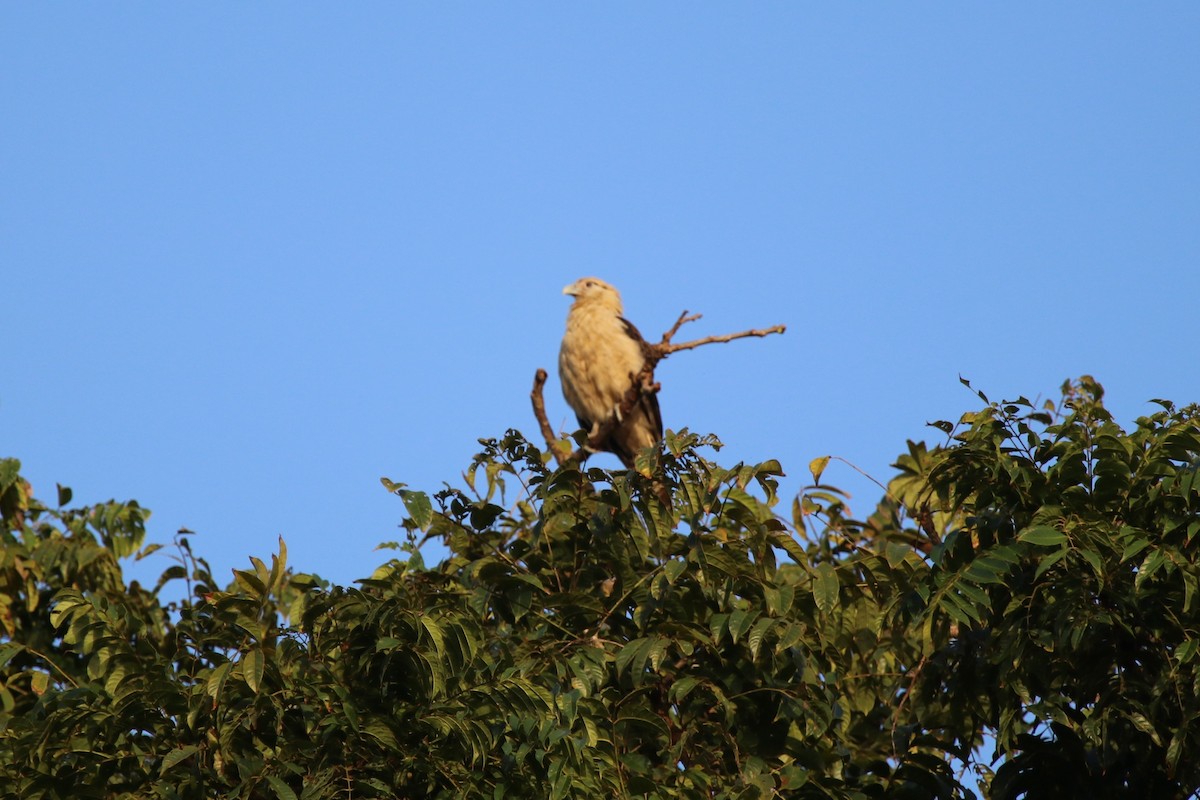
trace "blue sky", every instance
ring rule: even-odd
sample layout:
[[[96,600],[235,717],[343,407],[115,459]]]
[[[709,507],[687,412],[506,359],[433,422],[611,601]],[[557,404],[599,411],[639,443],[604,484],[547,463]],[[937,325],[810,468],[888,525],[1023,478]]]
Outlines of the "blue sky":
[[[52,501],[55,481],[72,486],[81,502],[130,497],[153,509],[150,538],[164,543],[182,525],[221,575],[287,540],[293,567],[348,584],[386,559],[374,545],[397,537],[403,506],[379,485],[380,475],[431,491],[459,480],[481,438],[515,427],[537,435],[527,397],[535,368],[553,369],[568,302],[560,288],[582,275],[600,275],[623,290],[628,317],[655,338],[685,309],[705,314],[685,338],[785,323],[787,335],[681,352],[659,368],[665,424],[721,435],[721,462],[782,460],[787,495],[806,483],[809,459],[834,453],[885,481],[907,438],[937,440],[925,423],[977,407],[960,374],[994,397],[1054,395],[1063,379],[1089,372],[1106,385],[1111,408],[1125,424],[1149,410],[1146,399],[1200,400],[1196,321],[1200,284],[1200,7],[1193,3],[1119,4],[390,4],[5,4],[0,10],[0,296],[8,345],[0,385],[0,455],[20,457],[40,497]],[[833,465],[825,479],[854,491],[853,510],[866,514],[879,493],[851,470]],[[547,388],[552,422],[572,422],[554,377]],[[165,557],[136,568],[145,579],[169,565]]]

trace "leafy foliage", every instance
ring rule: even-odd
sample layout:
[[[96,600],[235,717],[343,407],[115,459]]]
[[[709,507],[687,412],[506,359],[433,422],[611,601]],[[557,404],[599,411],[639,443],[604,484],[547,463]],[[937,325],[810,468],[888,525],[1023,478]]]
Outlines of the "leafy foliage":
[[[1200,788],[1200,753],[1196,535],[1200,528],[1200,438],[1196,407],[1163,409],[1123,432],[1103,408],[1101,387],[1086,378],[1065,386],[1062,404],[989,403],[955,423],[936,423],[949,437],[939,448],[910,443],[880,504],[866,521],[849,518],[843,493],[820,482],[831,460],[813,461],[813,483],[793,502],[790,524],[777,514],[778,462],[722,467],[702,455],[720,442],[681,430],[627,472],[549,465],[549,456],[514,431],[484,444],[461,485],[430,496],[385,479],[407,512],[399,555],[353,589],[289,571],[284,543],[268,565],[256,558],[221,588],[182,531],[174,543],[177,561],[151,590],[123,581],[119,559],[143,556],[145,510],[131,502],[68,510],[69,489],[54,509],[35,501],[14,460],[0,461],[0,795],[7,797],[251,798],[432,797],[962,798],[973,767],[991,798],[1184,797]],[[445,542],[450,557],[427,568],[417,548],[429,538]],[[165,587],[181,585],[184,599],[164,603]]]

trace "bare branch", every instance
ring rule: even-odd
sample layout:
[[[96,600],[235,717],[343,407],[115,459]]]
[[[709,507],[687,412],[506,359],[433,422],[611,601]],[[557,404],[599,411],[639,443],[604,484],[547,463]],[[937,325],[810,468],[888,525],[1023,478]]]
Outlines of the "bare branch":
[[[559,442],[548,421],[545,409],[543,391],[544,385],[548,377],[546,370],[539,368],[536,372],[531,397],[531,401],[536,419],[550,451],[557,464],[562,465],[563,458],[559,450]]]
[[[924,503],[917,513],[915,518],[921,531],[928,537],[930,541],[917,541],[912,546],[929,556],[936,546],[942,542],[934,524],[933,516],[928,503]]]
[[[731,342],[736,339],[751,337],[763,337],[773,334],[782,334],[787,330],[785,325],[777,325],[770,328],[762,329],[753,329],[736,333],[716,336],[711,336],[677,344],[666,343],[654,346],[662,351],[661,359],[672,353],[695,348],[706,344]]]
[[[736,339],[785,333],[786,328],[783,324],[764,329],[754,329],[731,334],[707,337],[674,345],[670,341],[683,325],[701,318],[700,314],[690,315],[685,309],[658,343],[641,342],[645,363],[637,375],[631,375],[631,384],[618,406],[606,420],[594,424],[584,447],[565,455],[560,449],[562,442],[555,437],[547,419],[544,405],[543,388],[548,375],[543,368],[537,371],[531,396],[535,417],[557,463],[561,465],[569,460],[583,460],[591,452],[598,452],[619,423],[630,415],[643,396],[656,393],[662,388],[654,379],[654,370],[658,363],[672,353],[695,348],[706,344],[730,342]]]
[[[679,317],[670,330],[663,334],[660,346],[664,346],[669,345],[670,341],[682,326],[684,324],[698,320],[703,316],[699,314],[688,316],[688,311],[684,310]]]

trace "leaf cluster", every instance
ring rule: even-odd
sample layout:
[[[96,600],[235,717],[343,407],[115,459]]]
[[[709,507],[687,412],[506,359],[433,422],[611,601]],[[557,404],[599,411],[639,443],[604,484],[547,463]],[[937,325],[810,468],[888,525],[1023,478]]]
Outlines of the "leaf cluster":
[[[132,502],[69,510],[69,490],[52,509],[35,501],[14,460],[0,462],[0,796],[28,798],[357,797],[966,798],[972,769],[991,798],[1186,796],[1200,787],[1197,717],[1196,534],[1200,529],[1200,439],[1196,410],[1166,404],[1126,433],[1105,412],[1099,385],[1087,378],[1066,385],[1060,404],[990,403],[950,425],[941,447],[910,443],[880,503],[864,521],[851,518],[844,492],[820,482],[830,461],[819,458],[787,521],[779,515],[777,461],[722,467],[709,457],[720,441],[681,430],[618,474],[569,461],[562,467],[515,431],[486,441],[458,485],[430,495],[384,479],[406,511],[397,555],[353,588],[289,570],[284,543],[269,565],[257,558],[221,587],[182,531],[174,543],[175,563],[150,590],[122,580],[120,558],[143,556],[145,510]],[[450,556],[427,567],[419,546],[432,538],[445,544]]]

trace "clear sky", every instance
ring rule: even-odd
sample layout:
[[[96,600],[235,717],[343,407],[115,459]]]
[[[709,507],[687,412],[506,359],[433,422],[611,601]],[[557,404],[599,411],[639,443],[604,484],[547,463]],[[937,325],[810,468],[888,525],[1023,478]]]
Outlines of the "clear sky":
[[[993,397],[1054,396],[1064,378],[1095,374],[1122,423],[1150,410],[1148,398],[1200,401],[1200,5],[1192,2],[1140,4],[254,3],[105,4],[9,2],[0,7],[0,300],[6,336],[0,386],[0,455],[19,457],[39,496],[52,502],[56,481],[73,487],[80,502],[133,498],[152,509],[150,538],[165,543],[181,525],[221,575],[287,540],[293,566],[348,584],[387,558],[374,545],[398,537],[403,505],[380,486],[380,475],[431,491],[459,480],[481,438],[515,427],[537,435],[527,396],[536,368],[553,369],[568,302],[560,288],[582,275],[600,275],[623,290],[628,317],[654,339],[685,309],[705,314],[681,339],[784,323],[788,334],[682,352],[659,367],[665,425],[719,434],[724,463],[781,459],[789,498],[806,482],[809,459],[838,454],[885,481],[907,438],[939,440],[924,423],[978,407],[959,374]],[[855,491],[854,510],[865,515],[879,493],[849,469],[833,464],[825,479]],[[572,420],[553,377],[547,394],[551,421],[568,428]],[[154,576],[170,563],[157,556],[140,575]]]

